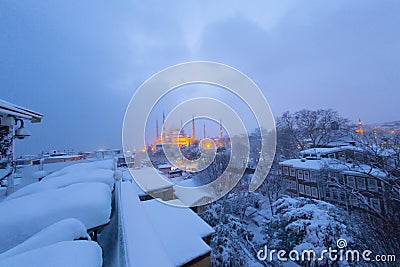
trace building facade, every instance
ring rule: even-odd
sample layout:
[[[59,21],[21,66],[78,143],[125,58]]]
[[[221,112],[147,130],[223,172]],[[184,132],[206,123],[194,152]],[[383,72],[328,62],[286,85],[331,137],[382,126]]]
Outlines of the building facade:
[[[292,196],[311,198],[326,201],[341,207],[350,212],[358,210],[373,210],[379,213],[385,213],[385,204],[384,199],[385,187],[382,181],[387,177],[384,172],[366,165],[355,165],[349,160],[353,157],[361,157],[360,149],[356,147],[335,147],[333,148],[318,148],[305,150],[301,152],[302,158],[286,160],[280,163],[281,171],[287,183],[287,193]]]

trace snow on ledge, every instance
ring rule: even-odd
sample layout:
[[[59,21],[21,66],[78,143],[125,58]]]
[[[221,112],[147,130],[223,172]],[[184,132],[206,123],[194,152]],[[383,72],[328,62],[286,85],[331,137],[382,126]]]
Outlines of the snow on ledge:
[[[156,200],[145,201],[141,202],[135,193],[135,188],[130,182],[123,182],[121,185],[121,213],[125,236],[124,241],[126,245],[129,263],[133,266],[179,266],[208,253],[211,251],[210,247],[201,239],[210,235],[215,231],[211,227],[199,217],[189,208],[176,207],[167,205]]]
[[[76,239],[90,239],[85,226],[78,220],[74,218],[68,218],[51,225],[37,233],[22,243],[11,249],[1,254],[0,255],[0,260],[9,257],[29,251],[37,248],[46,246],[54,244],[63,241],[72,241]]]
[[[84,169],[80,170],[76,168],[75,170],[65,173],[59,176],[54,176],[50,178],[46,177],[42,181],[31,184],[24,187],[7,197],[5,200],[6,201],[28,195],[38,193],[43,191],[55,189],[65,187],[73,184],[80,183],[96,182],[105,184],[112,188],[114,184],[113,171],[106,169],[90,169],[88,170]]]
[[[48,226],[66,218],[78,218],[85,226],[88,229],[103,225],[109,222],[111,210],[111,191],[110,187],[102,183],[78,183],[60,189],[50,190],[6,201],[0,202],[0,241],[0,253],[5,251],[19,244]]]
[[[20,254],[0,260],[0,266],[15,267],[46,267],[63,266],[86,267],[102,267],[102,251],[100,247],[97,243],[90,241],[64,241],[55,244],[28,251],[24,253]]]

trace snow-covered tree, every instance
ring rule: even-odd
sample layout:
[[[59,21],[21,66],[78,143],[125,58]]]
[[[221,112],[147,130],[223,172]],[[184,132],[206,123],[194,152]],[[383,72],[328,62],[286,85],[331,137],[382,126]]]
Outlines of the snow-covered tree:
[[[183,146],[180,150],[185,157],[190,160],[195,160],[199,158],[200,158],[201,154],[199,147],[200,146]]]
[[[270,171],[263,183],[258,191],[259,192],[263,195],[267,197],[271,212],[273,214],[275,213],[274,206],[272,205],[275,201],[279,199],[285,191],[287,186],[286,181],[280,172],[279,167],[279,166],[276,161],[272,166]]]
[[[199,171],[196,175],[201,184],[207,184],[213,181],[219,177],[221,175],[228,165],[229,161],[230,154],[226,151],[222,151],[222,152],[216,154],[213,163],[209,165],[205,170]]]
[[[200,215],[204,220],[214,228],[215,232],[211,241],[212,252],[211,257],[211,266],[252,266],[257,260],[254,253],[249,245],[253,238],[253,235],[250,231],[243,217],[245,209],[251,203],[255,206],[257,205],[255,199],[256,198],[253,193],[243,194],[237,194],[233,193],[207,206],[205,210]]]
[[[290,251],[294,250],[300,253],[305,250],[312,250],[316,252],[317,261],[309,261],[301,262],[301,256],[297,262],[303,266],[328,266],[325,264],[330,264],[330,266],[348,266],[348,263],[344,261],[339,262],[329,262],[328,256],[320,261],[318,260],[323,250],[335,249],[337,246],[336,242],[340,239],[345,239],[348,243],[347,248],[354,247],[354,235],[355,231],[349,225],[350,220],[345,213],[333,205],[322,201],[303,198],[298,198],[282,197],[274,203],[276,213],[271,219],[265,223],[263,231],[265,235],[264,239],[270,249]]]

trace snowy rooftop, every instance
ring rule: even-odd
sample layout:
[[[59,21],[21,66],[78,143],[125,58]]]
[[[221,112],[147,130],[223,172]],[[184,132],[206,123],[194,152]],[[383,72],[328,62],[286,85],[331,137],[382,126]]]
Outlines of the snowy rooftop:
[[[103,225],[108,223],[111,210],[111,190],[107,185],[100,183],[82,183],[71,185],[63,188],[45,191],[5,201],[0,204],[0,214],[8,214],[0,217],[0,241],[0,253],[20,243],[46,227],[63,219],[70,218],[77,218],[84,224],[87,229]]]
[[[77,241],[75,239],[88,239],[87,230],[107,224],[110,220],[111,208],[111,195],[113,184],[113,178],[111,169],[113,165],[113,160],[78,164],[70,166],[45,177],[41,182],[37,182],[27,186],[12,194],[6,199],[0,203],[0,219],[0,266],[102,266],[102,250],[97,243],[85,240]]]
[[[166,168],[172,168],[172,165],[168,164],[163,164],[158,166],[159,169]]]
[[[334,159],[326,158],[311,160],[299,159],[291,159],[278,163],[282,166],[287,166],[299,169],[320,170],[324,168],[328,168],[350,174],[359,175],[366,175],[368,174],[379,177],[386,177],[386,174],[377,168],[373,168],[367,165],[363,165],[357,166]]]
[[[211,251],[210,247],[201,239],[211,234],[215,231],[194,213],[191,209],[170,206],[154,200],[140,202],[137,196],[134,194],[135,190],[132,184],[128,182],[122,182],[121,202],[125,239],[129,263],[133,266],[178,266],[187,263],[196,258],[206,254]],[[152,254],[156,252],[156,257]]]
[[[6,101],[0,99],[0,115],[4,114],[6,115],[10,115],[18,118],[31,120],[29,121],[33,122],[40,122],[43,116],[43,115],[37,112],[21,107]]]
[[[341,147],[322,148],[312,148],[301,151],[300,154],[304,155],[305,154],[317,155],[318,154],[324,155],[337,152],[349,150],[356,151],[362,150],[360,148],[353,146],[339,146]]]
[[[142,167],[144,168],[134,169],[130,169],[131,173],[135,180],[140,181],[140,187],[143,191],[148,192],[164,189],[172,186],[173,184],[165,179],[162,175],[157,172],[157,170],[152,167]]]
[[[63,266],[86,267],[95,267],[102,266],[102,252],[101,248],[97,243],[92,241],[79,240],[77,241],[66,241],[58,242],[48,246],[45,246],[30,250],[26,252],[9,257],[0,260],[0,266],[15,267],[23,267],[27,266],[34,267],[46,267]]]

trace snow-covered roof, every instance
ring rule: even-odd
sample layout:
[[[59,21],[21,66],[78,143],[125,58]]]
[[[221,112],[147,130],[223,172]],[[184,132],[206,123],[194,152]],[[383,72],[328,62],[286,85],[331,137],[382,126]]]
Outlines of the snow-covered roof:
[[[75,164],[65,167],[62,169],[58,171],[54,172],[46,177],[47,178],[53,177],[60,176],[64,174],[70,173],[78,171],[85,171],[97,169],[105,169],[112,170],[114,167],[114,161],[111,159],[107,160],[103,160],[99,161],[87,162]]]
[[[194,178],[188,178],[190,179],[186,179],[178,182],[177,185],[178,185],[185,187],[194,187],[201,186],[201,183],[199,181]]]
[[[63,266],[86,267],[98,267],[102,266],[102,251],[100,246],[95,242],[78,240],[76,241],[65,241],[42,247],[9,257],[0,260],[0,266],[15,267],[46,267]]]
[[[37,248],[46,246],[54,244],[59,242],[66,241],[72,241],[77,239],[82,238],[89,240],[89,235],[87,234],[87,230],[83,223],[78,220],[74,218],[68,218],[51,225],[37,233],[22,243],[5,252],[0,255],[0,260],[9,257],[29,251]]]
[[[129,169],[132,175],[136,181],[139,181],[139,185],[142,190],[146,192],[148,192],[165,189],[173,186],[171,182],[166,180],[163,175],[159,174],[155,168],[151,167],[142,167],[144,168],[133,169]]]
[[[326,165],[330,163],[334,164],[334,160],[332,159],[309,160],[304,159],[288,159],[290,160],[286,160],[279,163],[281,165],[289,166],[298,169],[304,169],[319,170],[326,166]]]
[[[365,165],[355,165],[339,161],[339,160],[327,158],[320,159],[315,159],[311,160],[303,159],[291,159],[278,163],[282,166],[288,166],[297,169],[320,170],[324,168],[327,168],[339,171],[344,173],[358,175],[370,175],[383,178],[386,177],[386,173],[376,168],[372,168],[371,166]]]
[[[172,165],[168,164],[163,164],[158,166],[159,169],[168,168],[172,168]]]
[[[125,181],[130,181],[135,190],[136,194],[140,197],[148,195],[136,182],[137,181],[133,180],[131,173],[128,171],[123,171],[123,175],[122,180]]]
[[[194,259],[211,251],[210,247],[201,238],[211,234],[215,231],[194,213],[191,209],[178,207],[169,206],[154,200],[140,202],[137,196],[134,194],[135,190],[132,184],[124,181],[121,185],[121,213],[124,229],[124,240],[126,245],[129,264],[133,266],[179,266],[189,262]]]
[[[205,203],[209,203],[212,198],[214,198],[204,189],[205,188],[200,186],[196,186],[196,190],[190,190],[190,191],[183,187],[187,187],[186,185],[178,184],[173,187],[175,192],[175,194],[184,204],[184,206],[197,206]]]
[[[45,178],[39,182],[28,185],[24,187],[7,197],[5,201],[12,199],[31,194],[38,193],[43,191],[55,189],[64,187],[72,184],[92,182],[104,183],[105,184],[112,188],[114,184],[113,171],[105,169],[79,169],[73,169],[68,172],[64,173],[58,176],[53,175]]]
[[[48,226],[66,218],[77,218],[84,224],[87,229],[93,228],[108,223],[111,211],[111,190],[109,186],[102,183],[78,183],[66,187],[42,192],[4,201],[0,203],[0,241],[0,252],[3,252],[19,244],[36,233]]]
[[[312,148],[301,151],[300,154],[304,155],[305,154],[317,155],[318,154],[324,155],[337,152],[349,150],[356,151],[361,151],[361,148],[353,146],[338,146],[340,147],[322,148]]]
[[[17,118],[30,120],[32,122],[41,122],[42,116],[44,115],[37,112],[21,107],[11,103],[0,99],[0,115],[8,115],[13,116]]]
[[[48,157],[51,159],[67,159],[79,157],[82,157],[82,155],[81,155],[75,154],[77,155],[64,155],[52,156]]]

